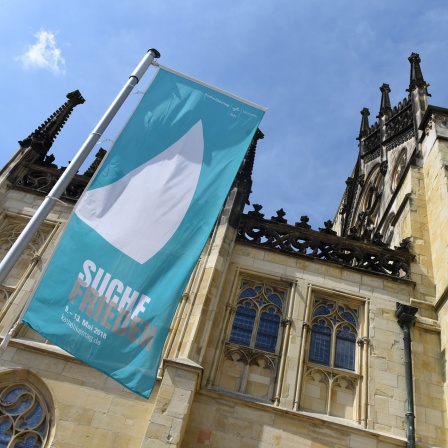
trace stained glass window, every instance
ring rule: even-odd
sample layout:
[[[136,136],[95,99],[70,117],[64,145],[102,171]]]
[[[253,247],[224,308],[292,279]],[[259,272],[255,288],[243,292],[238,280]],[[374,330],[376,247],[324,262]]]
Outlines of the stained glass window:
[[[19,383],[10,382],[6,383],[0,383],[0,448],[44,448],[49,428],[49,421],[48,414],[44,400],[40,396],[30,385]]]
[[[245,280],[241,284],[233,324],[231,330],[229,341],[238,344],[273,353],[277,350],[278,339],[284,304],[286,296],[286,291],[272,286],[267,286],[262,283],[254,282],[249,282]]]
[[[355,361],[356,343],[358,327],[358,310],[345,305],[342,305],[320,299],[316,299],[314,303],[314,308],[312,318],[309,354],[309,361],[327,366],[351,370],[355,370]]]
[[[325,320],[320,320],[318,324],[313,325],[312,330],[311,336],[310,351],[310,361],[326,365],[330,364],[331,336],[332,331],[328,324]]]

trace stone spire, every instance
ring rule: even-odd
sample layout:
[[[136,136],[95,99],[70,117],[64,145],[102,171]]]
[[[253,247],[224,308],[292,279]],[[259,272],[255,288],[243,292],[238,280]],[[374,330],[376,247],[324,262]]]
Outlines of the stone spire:
[[[85,103],[85,101],[80,92],[77,90],[68,94],[67,95],[68,101],[64,103],[61,107],[50,116],[47,120],[25,139],[19,142],[22,148],[26,147],[30,147],[42,157],[46,155],[48,151],[51,147],[56,137],[61,130],[75,106]]]
[[[387,115],[392,111],[391,106],[389,94],[391,90],[388,84],[384,83],[383,84],[380,88],[380,90],[382,94],[381,99],[381,103],[380,107],[379,116],[386,115]]]
[[[421,60],[418,53],[412,53],[408,59],[411,65],[410,72],[410,83],[408,91],[411,92],[417,87],[420,89],[426,89],[429,85],[424,80],[420,65]]]
[[[236,181],[241,189],[244,183],[248,196],[251,192],[252,180],[252,174],[255,158],[256,149],[258,140],[263,139],[264,135],[258,128],[255,133],[249,146],[244,159],[235,179],[235,183]]]
[[[368,135],[369,127],[369,121],[368,117],[370,113],[368,108],[363,108],[361,112],[362,118],[359,136],[359,140],[360,139]]]

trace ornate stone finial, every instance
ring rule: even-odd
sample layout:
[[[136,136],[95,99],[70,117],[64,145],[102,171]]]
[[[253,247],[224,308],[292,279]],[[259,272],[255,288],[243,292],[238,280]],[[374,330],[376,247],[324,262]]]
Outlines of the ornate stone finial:
[[[300,222],[296,222],[295,225],[297,227],[308,229],[312,228],[310,227],[312,226],[308,224],[309,220],[309,217],[305,215],[304,215],[300,217]]]
[[[235,179],[236,183],[240,182],[240,183],[247,184],[245,188],[248,193],[248,197],[251,192],[252,178],[252,174],[254,163],[256,151],[258,140],[263,139],[265,135],[257,128],[255,133],[249,146],[244,159],[242,163]],[[249,204],[248,199],[245,203]]]
[[[96,154],[95,156],[95,160],[93,162],[85,172],[84,175],[90,177],[92,177],[95,172],[106,154],[107,151],[102,148],[100,148]]]
[[[263,207],[262,205],[258,204],[253,204],[254,211],[249,211],[247,214],[254,217],[263,218],[264,216],[264,214],[260,213],[260,211]]]
[[[23,147],[31,147],[35,152],[39,154],[42,160],[45,156],[70,115],[74,107],[85,102],[85,101],[80,92],[77,90],[68,94],[67,95],[68,101],[50,116],[47,120],[25,139],[18,143]]]
[[[385,176],[387,172],[388,167],[388,163],[387,161],[383,161],[382,163],[381,161],[380,167],[380,171],[383,176]]]
[[[324,228],[319,228],[319,231],[330,235],[337,235],[337,234],[333,229],[332,231],[333,222],[330,220],[328,220],[324,222]]]
[[[287,220],[283,218],[286,214],[282,207],[281,209],[280,209],[276,211],[277,215],[278,216],[272,216],[271,219],[273,221],[286,224],[287,222]]]
[[[392,111],[391,106],[389,94],[391,90],[388,84],[384,83],[383,84],[380,88],[380,90],[382,94],[381,99],[381,103],[380,107],[379,116],[387,115]]]
[[[361,112],[362,118],[359,136],[358,140],[368,135],[369,129],[369,121],[368,117],[370,113],[368,108],[363,108]]]
[[[409,89],[406,91],[411,92],[416,88],[422,89],[426,89],[429,85],[424,80],[420,65],[421,60],[419,54],[413,52],[408,59],[411,65],[410,72],[410,82]]]

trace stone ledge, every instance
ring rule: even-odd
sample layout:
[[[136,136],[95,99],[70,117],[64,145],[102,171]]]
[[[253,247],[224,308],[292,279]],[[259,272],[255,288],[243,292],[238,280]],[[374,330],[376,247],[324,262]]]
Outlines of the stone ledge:
[[[300,419],[317,425],[328,426],[336,430],[344,430],[361,435],[374,438],[380,441],[396,445],[398,447],[403,447],[407,444],[405,438],[364,428],[352,421],[340,419],[338,418],[320,414],[315,414],[303,411],[296,411],[289,409],[278,407],[272,404],[261,402],[252,401],[248,398],[246,399],[237,397],[233,395],[222,392],[213,391],[209,389],[200,389],[197,393],[211,398],[218,399],[222,402],[231,402],[239,405],[261,410],[272,414],[294,416]]]

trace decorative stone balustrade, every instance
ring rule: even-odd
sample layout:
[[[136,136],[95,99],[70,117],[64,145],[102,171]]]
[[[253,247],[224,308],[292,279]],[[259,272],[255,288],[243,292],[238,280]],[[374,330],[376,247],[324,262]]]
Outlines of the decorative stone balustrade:
[[[258,246],[291,254],[323,260],[358,269],[406,279],[410,279],[410,264],[413,256],[405,250],[393,250],[379,246],[329,234],[324,231],[320,232],[308,229],[275,222],[261,218],[248,215],[243,215],[239,226],[238,239]]]

